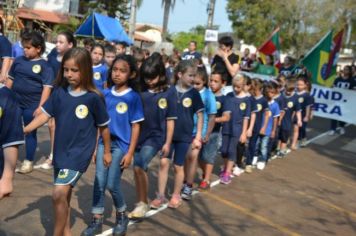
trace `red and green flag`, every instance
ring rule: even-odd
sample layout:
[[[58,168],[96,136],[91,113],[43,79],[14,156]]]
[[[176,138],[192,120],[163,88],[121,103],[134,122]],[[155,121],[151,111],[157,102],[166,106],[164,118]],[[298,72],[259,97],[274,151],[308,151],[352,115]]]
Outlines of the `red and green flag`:
[[[342,44],[344,29],[342,29],[334,36],[331,48],[331,50],[328,63],[326,69],[325,76],[327,79],[327,83],[326,85],[332,86],[332,85],[334,81],[337,76],[337,63],[339,58],[339,54]]]
[[[279,32],[280,28],[279,27],[275,29],[267,40],[260,46],[258,50],[263,61],[265,61],[265,57],[268,55],[272,55],[274,59],[274,65],[278,68],[280,68],[281,65],[280,60],[280,41]]]
[[[301,62],[307,69],[312,75],[312,83],[317,84],[324,86],[331,87],[333,83],[333,80],[329,80],[331,71],[332,70],[328,69],[331,56],[332,36],[333,31],[331,29],[308,53],[302,60]]]

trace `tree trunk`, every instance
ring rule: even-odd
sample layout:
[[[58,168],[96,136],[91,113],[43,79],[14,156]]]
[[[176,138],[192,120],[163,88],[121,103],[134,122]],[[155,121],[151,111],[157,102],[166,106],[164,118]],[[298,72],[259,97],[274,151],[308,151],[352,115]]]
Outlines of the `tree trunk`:
[[[137,1],[135,0],[131,0],[131,6],[130,15],[129,32],[129,37],[134,43],[134,36],[136,21],[136,15],[137,5]]]
[[[172,1],[170,0],[165,0],[164,5],[164,16],[163,20],[162,35],[162,41],[166,41],[167,29],[168,27],[169,15]]]

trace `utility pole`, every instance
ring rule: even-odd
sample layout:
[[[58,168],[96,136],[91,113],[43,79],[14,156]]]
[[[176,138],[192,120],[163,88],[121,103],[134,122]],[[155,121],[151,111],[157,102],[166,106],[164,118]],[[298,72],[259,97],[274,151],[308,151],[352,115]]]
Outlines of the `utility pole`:
[[[210,3],[209,1],[207,10],[208,14],[208,18],[207,29],[212,29],[213,27],[213,19],[214,15],[215,5],[216,0],[210,0]]]
[[[133,40],[131,41],[134,41],[134,36],[136,21],[137,2],[137,0],[131,0],[130,18],[129,25],[129,38]]]

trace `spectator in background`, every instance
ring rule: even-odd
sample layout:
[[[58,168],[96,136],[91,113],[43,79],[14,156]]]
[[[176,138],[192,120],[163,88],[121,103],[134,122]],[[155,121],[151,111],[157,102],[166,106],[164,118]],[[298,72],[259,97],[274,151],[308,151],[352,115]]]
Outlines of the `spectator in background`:
[[[265,59],[266,64],[258,63],[255,69],[255,72],[259,74],[268,75],[272,76],[276,75],[276,67],[274,65],[274,59],[272,55],[267,55]]]
[[[147,49],[142,49],[142,51],[144,54],[144,59],[147,59],[150,55],[150,51]]]
[[[24,34],[28,33],[28,29],[26,28],[22,30],[21,29],[20,36],[20,40],[13,44],[12,49],[12,54],[13,58],[19,57],[24,55],[24,51],[21,41],[23,37]]]
[[[214,71],[218,70],[222,73],[220,74],[226,74],[226,84],[227,86],[231,86],[233,76],[234,77],[235,76],[239,69],[239,63],[238,65],[239,58],[232,50],[234,42],[232,38],[229,36],[224,36],[219,39],[219,48],[214,58],[213,58],[211,70]]]
[[[242,59],[241,57],[240,67],[242,71],[246,71],[248,72],[252,70],[251,66],[253,62],[250,57],[250,52],[249,48],[245,48],[243,55]]]
[[[344,67],[343,70],[342,76],[339,77],[335,79],[333,87],[344,89],[353,89],[354,85],[354,83],[352,75],[352,66],[347,65],[347,66]],[[335,120],[331,120],[331,130],[329,131],[329,135],[333,135],[335,134],[338,127],[339,125],[340,127],[339,132],[341,135],[345,134],[345,132],[344,125],[345,127],[345,122]]]
[[[197,52],[196,50],[197,46],[197,42],[195,41],[190,41],[188,49],[190,51],[183,53],[182,58],[182,60],[199,59],[201,59],[202,56],[201,53]]]
[[[4,83],[7,78],[13,59],[12,54],[12,46],[10,41],[3,35],[4,33],[4,23],[1,17],[0,18],[0,83]]]
[[[83,41],[84,47],[87,51],[88,49],[89,54],[90,53],[92,49],[95,44],[95,40],[92,38],[85,38]]]
[[[181,54],[179,50],[176,48],[174,48],[173,51],[173,55],[176,57],[181,58]]]
[[[296,67],[294,63],[294,59],[290,56],[286,56],[284,60],[284,62],[282,66],[279,71],[279,74],[281,74],[285,76],[286,78],[290,78],[291,76],[295,75],[296,70],[295,72]]]
[[[126,43],[122,42],[113,42],[115,43],[116,53],[117,56],[122,54],[126,54]]]
[[[168,67],[166,67],[166,76],[168,80],[168,84],[171,85],[175,84],[174,83],[174,71],[176,67],[180,61],[182,59],[175,54],[174,54],[170,56],[168,60]]]

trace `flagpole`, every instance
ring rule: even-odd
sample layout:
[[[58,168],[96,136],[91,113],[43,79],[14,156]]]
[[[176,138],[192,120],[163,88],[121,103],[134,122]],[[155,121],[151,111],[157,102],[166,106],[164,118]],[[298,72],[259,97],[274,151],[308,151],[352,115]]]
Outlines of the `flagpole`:
[[[259,50],[266,45],[271,39],[274,34],[280,30],[280,29],[279,25],[269,36],[267,40],[259,47],[257,51],[261,51]]]
[[[332,35],[333,30],[329,30],[323,37],[323,38],[318,41],[313,47],[313,48],[308,51],[308,53],[303,57],[306,58],[307,58],[319,44],[321,42],[331,33]]]

